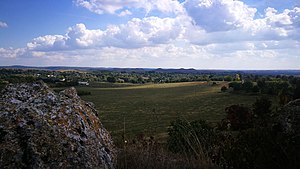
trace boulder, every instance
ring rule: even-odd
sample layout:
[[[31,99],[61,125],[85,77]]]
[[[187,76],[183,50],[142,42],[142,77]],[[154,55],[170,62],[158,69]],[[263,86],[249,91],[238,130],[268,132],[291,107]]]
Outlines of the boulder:
[[[98,113],[91,103],[81,100],[77,93],[75,88],[66,89],[57,94],[53,91],[43,82],[38,82],[27,84],[10,84],[0,92],[0,168],[94,168],[113,169],[116,157],[116,151],[113,142],[109,133],[103,126],[98,117]]]

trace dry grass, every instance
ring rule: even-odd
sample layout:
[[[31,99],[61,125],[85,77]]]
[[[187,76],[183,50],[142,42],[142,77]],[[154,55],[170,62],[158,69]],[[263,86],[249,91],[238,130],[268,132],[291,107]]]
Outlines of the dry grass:
[[[141,144],[142,143],[132,143],[128,144],[119,150],[118,159],[116,168],[121,169],[217,169],[218,167],[211,162],[209,158],[205,158],[197,156],[198,157],[190,157],[182,155],[173,154],[168,151],[166,151],[163,145],[153,142],[149,141],[149,142]]]

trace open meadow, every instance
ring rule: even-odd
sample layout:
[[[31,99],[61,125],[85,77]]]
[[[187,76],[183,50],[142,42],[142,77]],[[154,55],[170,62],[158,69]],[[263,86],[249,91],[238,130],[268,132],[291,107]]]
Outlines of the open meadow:
[[[111,132],[112,136],[116,139],[121,139],[124,131],[124,120],[125,122],[125,138],[130,139],[138,134],[142,134],[154,136],[160,140],[164,141],[167,135],[167,129],[171,122],[177,118],[181,118],[190,121],[203,119],[214,125],[225,117],[225,108],[233,104],[240,104],[251,105],[255,100],[257,96],[255,95],[229,93],[220,91],[221,86],[226,85],[226,82],[218,82],[216,86],[211,83],[203,82],[186,82],[184,83],[147,84],[143,85],[113,85],[103,84],[86,87],[81,86],[77,87],[77,91],[86,91],[91,93],[91,95],[84,95],[80,97],[87,101],[93,102],[100,113],[100,118],[105,127]]]

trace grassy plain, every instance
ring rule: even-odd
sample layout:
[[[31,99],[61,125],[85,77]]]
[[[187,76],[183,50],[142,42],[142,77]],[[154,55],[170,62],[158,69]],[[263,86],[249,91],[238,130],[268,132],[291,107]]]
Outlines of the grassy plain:
[[[139,85],[130,85],[126,84],[117,86],[113,85],[103,84],[86,87],[77,87],[78,90],[87,91],[91,92],[91,95],[80,96],[81,98],[87,101],[93,102],[100,114],[100,118],[105,127],[109,130],[115,139],[121,139],[124,129],[124,120],[125,122],[125,138],[132,138],[136,135],[142,133],[154,136],[159,139],[164,140],[167,135],[167,127],[171,124],[169,123],[177,118],[183,118],[189,121],[202,119],[214,124],[220,121],[225,115],[225,107],[235,104],[241,104],[250,105],[255,101],[256,95],[243,94],[225,93],[220,92],[220,87],[227,82],[220,82],[216,85],[211,85],[211,83],[203,82],[188,82],[184,83],[151,84]]]

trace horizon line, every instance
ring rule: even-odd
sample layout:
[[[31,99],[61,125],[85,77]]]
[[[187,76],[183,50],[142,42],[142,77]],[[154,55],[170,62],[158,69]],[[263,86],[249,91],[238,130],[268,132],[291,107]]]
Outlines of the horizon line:
[[[95,68],[102,69],[100,68],[107,69],[164,69],[174,69],[174,70],[178,69],[189,70],[216,70],[235,71],[300,71],[300,68],[298,69],[289,68],[285,69],[243,69],[225,68],[195,68],[191,67],[187,68],[183,67],[145,67],[126,67],[100,66],[66,66],[60,65],[42,66],[37,66],[19,65],[0,65],[0,68],[18,67],[31,68],[49,68],[53,67],[64,68]]]

